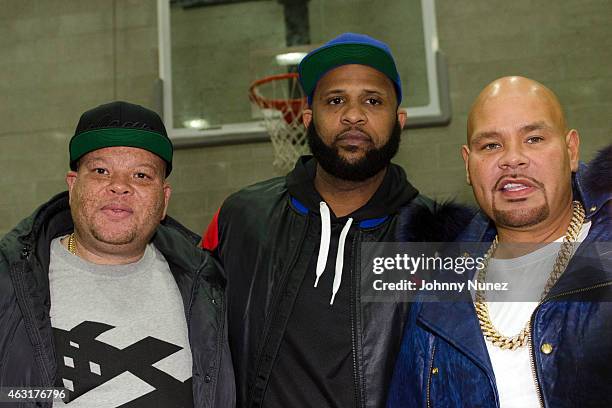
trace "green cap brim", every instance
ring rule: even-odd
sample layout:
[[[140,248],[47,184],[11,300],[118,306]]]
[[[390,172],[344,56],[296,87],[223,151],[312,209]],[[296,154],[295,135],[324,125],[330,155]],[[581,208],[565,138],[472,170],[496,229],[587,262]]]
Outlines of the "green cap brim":
[[[166,172],[166,176],[170,174],[172,167],[173,146],[169,139],[165,136],[158,133],[140,129],[120,128],[102,128],[88,131],[76,135],[71,139],[69,147],[70,157],[70,168],[76,171],[76,163],[82,156],[92,151],[108,147],[114,147],[123,146],[141,148],[155,154],[164,160],[167,165]]]

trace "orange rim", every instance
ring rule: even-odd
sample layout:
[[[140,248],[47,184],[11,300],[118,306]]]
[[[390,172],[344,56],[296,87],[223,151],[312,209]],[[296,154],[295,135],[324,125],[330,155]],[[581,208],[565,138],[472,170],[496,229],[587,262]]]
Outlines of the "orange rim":
[[[285,74],[281,74],[269,76],[255,81],[249,86],[249,99],[263,109],[275,109],[284,113],[288,110],[292,111],[294,115],[300,114],[300,112],[306,104],[306,97],[289,99],[272,99],[264,98],[255,91],[260,86],[267,83],[288,79],[298,79],[298,73],[287,73]]]

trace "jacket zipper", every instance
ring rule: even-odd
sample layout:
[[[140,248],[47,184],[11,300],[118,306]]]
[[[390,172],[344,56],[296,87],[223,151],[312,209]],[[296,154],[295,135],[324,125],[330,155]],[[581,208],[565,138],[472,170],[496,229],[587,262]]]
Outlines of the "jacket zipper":
[[[351,280],[350,278],[351,285],[355,285],[354,290],[351,290],[350,303],[351,338],[351,341],[353,353],[353,362],[354,396],[357,408],[363,406],[360,396],[360,376],[358,360],[357,339],[357,331],[355,323],[356,317],[356,300],[359,295],[359,285],[354,282],[357,280],[356,268],[354,268],[354,257],[350,265],[352,266],[351,275]],[[350,256],[354,255],[356,250],[355,243],[359,241],[357,235],[353,240],[351,244],[353,248]],[[356,234],[359,235],[359,230]]]
[[[534,381],[538,398],[539,404],[541,408],[545,408],[541,390],[537,374],[535,363],[535,357],[534,348],[532,342],[532,334],[534,319],[532,318],[530,322],[531,327],[528,336],[528,341],[530,361],[532,372],[532,377]]]
[[[541,408],[545,408],[544,402],[535,364],[535,350],[534,350],[532,334],[534,326],[534,318],[541,305],[553,299],[572,294],[580,293],[595,289],[612,285],[612,282],[607,282],[584,288],[572,290],[560,293],[545,300],[537,306],[532,315],[530,323],[531,327],[528,336],[529,353],[532,372],[540,405]]]
[[[431,358],[430,363],[428,369],[428,378],[426,390],[427,408],[431,408],[431,395],[430,393],[431,389],[431,385],[433,373],[433,368],[435,352],[435,341],[432,346]]]

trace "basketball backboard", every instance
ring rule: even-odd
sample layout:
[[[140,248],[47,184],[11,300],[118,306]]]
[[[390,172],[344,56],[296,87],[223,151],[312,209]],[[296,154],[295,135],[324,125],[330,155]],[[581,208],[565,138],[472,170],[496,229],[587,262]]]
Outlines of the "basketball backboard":
[[[365,0],[215,0],[213,5],[207,1],[189,0],[188,7],[178,1],[158,0],[160,87],[161,110],[170,135],[177,146],[266,140],[268,136],[258,112],[249,102],[247,95],[249,84],[255,80],[273,74],[291,72],[304,54],[343,32],[351,31],[370,35],[388,43],[395,56],[404,87],[404,107],[409,113],[408,127],[444,125],[450,120],[448,81],[443,55],[438,51],[434,0],[387,0],[380,2]]]

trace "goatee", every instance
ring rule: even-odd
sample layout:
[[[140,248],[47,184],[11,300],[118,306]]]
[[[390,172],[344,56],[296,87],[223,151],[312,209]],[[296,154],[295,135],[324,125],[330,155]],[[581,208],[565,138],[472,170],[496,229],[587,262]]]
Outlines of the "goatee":
[[[372,148],[366,151],[365,155],[360,159],[354,162],[349,162],[342,157],[339,152],[339,148],[334,141],[330,147],[326,145],[318,134],[314,126],[314,122],[311,122],[307,130],[307,137],[309,148],[320,166],[329,174],[339,179],[349,181],[364,181],[374,176],[387,167],[398,151],[400,142],[402,128],[397,120],[387,142],[379,148]]]
[[[534,226],[547,219],[550,214],[548,203],[546,203],[540,207],[518,210],[500,210],[493,206],[493,218],[496,224],[502,226],[512,228],[524,228]]]
[[[541,206],[530,208],[526,208],[511,210],[503,210],[499,209],[496,200],[496,195],[493,193],[492,207],[493,215],[493,219],[497,225],[512,228],[527,228],[538,224],[547,219],[550,214],[550,207],[548,201],[544,184],[532,177],[521,174],[513,174],[509,176],[515,179],[520,177],[528,179],[535,185],[539,187],[543,193],[545,202]],[[500,182],[508,176],[501,176],[494,186],[494,193],[499,187]]]

